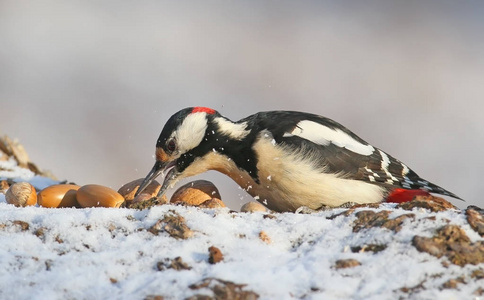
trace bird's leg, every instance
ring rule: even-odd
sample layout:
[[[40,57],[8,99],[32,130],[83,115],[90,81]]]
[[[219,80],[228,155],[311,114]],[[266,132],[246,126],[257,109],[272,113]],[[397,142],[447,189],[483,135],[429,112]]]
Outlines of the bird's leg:
[[[336,207],[332,207],[327,205],[323,205],[317,209],[313,209],[306,206],[302,206],[297,209],[296,209],[295,213],[298,214],[308,214],[331,210],[337,208],[350,208],[358,204],[355,202],[346,202],[341,205]]]

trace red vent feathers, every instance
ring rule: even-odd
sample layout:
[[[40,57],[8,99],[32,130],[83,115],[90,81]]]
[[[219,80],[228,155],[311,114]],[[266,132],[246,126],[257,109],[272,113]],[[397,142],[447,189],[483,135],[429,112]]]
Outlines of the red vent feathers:
[[[214,114],[215,112],[215,110],[210,108],[204,107],[194,107],[191,113],[202,112],[204,112],[208,114]]]
[[[388,196],[386,200],[386,202],[395,203],[400,203],[412,201],[414,197],[419,196],[429,196],[430,194],[429,192],[422,190],[409,190],[397,188],[398,189],[393,190]]]

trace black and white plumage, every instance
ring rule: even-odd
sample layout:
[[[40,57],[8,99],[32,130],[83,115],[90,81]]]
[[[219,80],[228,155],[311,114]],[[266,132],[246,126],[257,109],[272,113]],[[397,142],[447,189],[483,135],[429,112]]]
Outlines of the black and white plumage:
[[[261,112],[235,122],[224,117],[214,110],[202,107],[183,109],[172,116],[165,125],[156,143],[156,163],[138,190],[138,194],[154,179],[159,175],[166,172],[160,195],[168,188],[172,186],[180,179],[199,174],[209,170],[215,170],[225,174],[231,178],[257,200],[274,211],[294,211],[301,207],[305,207],[316,210],[324,206],[337,207],[348,202],[363,203],[375,203],[388,200],[393,196],[409,190],[409,195],[431,192],[461,199],[454,194],[421,178],[406,165],[379,149],[372,146],[340,124],[330,119],[313,114],[289,111],[279,111]]]

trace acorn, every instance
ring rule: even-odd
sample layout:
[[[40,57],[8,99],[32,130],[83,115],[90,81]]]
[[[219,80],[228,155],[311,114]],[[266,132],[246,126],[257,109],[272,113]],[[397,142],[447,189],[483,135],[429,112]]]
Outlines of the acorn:
[[[119,187],[118,193],[122,195],[126,201],[132,201],[135,197],[135,195],[140,186],[144,179],[145,178],[141,178],[127,183],[120,188]],[[142,194],[147,194],[152,196],[150,197],[156,197],[161,187],[161,185],[155,180],[154,180],[143,190]]]
[[[118,208],[125,200],[123,196],[117,192],[107,187],[99,185],[94,184],[90,184],[81,187],[77,192],[77,200],[81,207],[113,207]]]
[[[37,197],[35,189],[30,183],[26,182],[15,183],[9,187],[5,195],[6,202],[14,205],[18,207],[33,206],[37,203]]]
[[[195,180],[197,181],[190,182],[182,186],[174,192],[171,198],[170,203],[181,203],[185,205],[192,206],[198,206],[204,202],[213,198],[220,200],[221,198],[220,194],[218,190],[212,182],[204,180]]]
[[[251,212],[249,213],[258,212],[268,212],[268,209],[264,206],[258,202],[256,202],[252,201],[252,202],[245,203],[241,208],[240,211],[243,212]]]
[[[38,193],[38,201],[39,205],[43,207],[53,208],[76,207],[80,207],[76,199],[76,191],[81,187],[73,184],[58,184],[47,187]]]

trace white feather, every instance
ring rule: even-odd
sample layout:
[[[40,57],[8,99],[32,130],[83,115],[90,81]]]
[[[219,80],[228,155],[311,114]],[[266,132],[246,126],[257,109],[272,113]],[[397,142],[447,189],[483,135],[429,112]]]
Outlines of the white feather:
[[[378,150],[382,158],[381,164],[381,168],[386,174],[386,175],[391,178],[386,181],[391,184],[394,182],[392,181],[397,181],[399,180],[390,173],[388,168],[390,164],[390,160],[387,154],[381,150]]]
[[[219,117],[214,119],[215,123],[217,124],[219,128],[219,132],[223,133],[222,134],[230,136],[232,139],[241,140],[246,137],[249,133],[250,131],[246,130],[247,126],[247,122],[239,123],[234,123],[224,118]]]
[[[362,144],[346,133],[338,129],[333,129],[312,121],[304,120],[299,122],[295,128],[289,133],[285,133],[283,137],[298,136],[317,144],[326,146],[331,143],[337,146],[346,148],[348,150],[363,155],[371,155],[375,150],[374,146]]]

